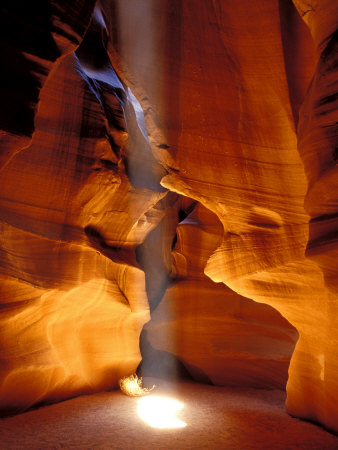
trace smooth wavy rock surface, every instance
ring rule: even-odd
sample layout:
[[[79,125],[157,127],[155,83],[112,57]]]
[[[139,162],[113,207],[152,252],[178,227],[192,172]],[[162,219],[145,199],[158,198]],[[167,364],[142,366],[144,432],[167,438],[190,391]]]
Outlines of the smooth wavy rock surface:
[[[222,283],[214,283],[202,272],[209,257],[218,244],[223,233],[221,224],[214,213],[197,203],[189,206],[190,213],[177,225],[177,239],[173,253],[173,274],[175,282],[168,286],[163,299],[152,314],[152,319],[144,328],[142,335],[143,375],[156,371],[157,359],[166,352],[176,356],[188,373],[196,380],[218,385],[275,388],[284,389],[291,355],[298,337],[296,330],[272,308],[266,305],[255,303],[231,290]]]
[[[15,2],[6,0],[1,4],[0,15],[0,47],[3,58],[3,67],[1,71],[0,86],[1,100],[6,107],[1,108],[0,159],[0,169],[7,164],[16,153],[30,144],[32,135],[34,131],[34,119],[39,102],[39,93],[55,63],[60,57],[75,50],[81,41],[89,23],[96,0],[77,0],[70,5],[67,0],[52,0],[48,2],[41,0],[30,2],[19,0]]]
[[[169,150],[159,153],[161,135],[156,128],[155,112],[149,110],[148,122],[155,153],[170,173],[162,179],[162,186],[198,201],[217,215],[224,229],[221,241],[208,260],[203,272],[214,281],[222,282],[241,295],[273,306],[296,328],[300,336],[294,352],[289,370],[287,409],[290,413],[321,422],[337,432],[337,361],[335,354],[337,339],[335,320],[337,316],[335,249],[336,181],[335,166],[337,139],[336,107],[337,89],[337,3],[328,1],[294,2],[304,21],[290,2],[261,1],[259,5],[249,2],[232,3],[219,1],[203,2],[195,9],[192,1],[175,2],[167,16],[167,6],[147,2],[149,18],[162,17],[161,28],[144,27],[136,45],[140,48],[155,40],[151,55],[145,62],[134,56],[131,35],[125,30],[134,27],[140,17],[138,12],[128,15],[126,3],[115,1],[121,17],[114,33],[121,37],[117,47],[122,56],[115,55],[117,65],[129,83],[137,92],[146,109],[148,100],[165,106],[159,108],[158,117],[168,138]],[[173,38],[170,45],[163,44],[164,36],[169,30]],[[145,66],[154,68],[147,72]]]
[[[92,0],[80,0],[69,6],[67,2],[14,3],[3,6],[1,43],[6,64],[1,85],[4,100],[1,105],[0,254],[1,290],[0,405],[3,411],[17,411],[43,401],[53,401],[83,393],[116,387],[119,377],[135,371],[143,356],[142,370],[163,375],[167,361],[175,361],[197,381],[231,386],[284,387],[287,378],[287,409],[290,414],[318,422],[337,433],[338,403],[336,226],[337,222],[337,3],[332,1],[246,0],[240,2],[180,0],[101,0],[95,8]]]
[[[140,361],[139,336],[143,325],[149,318],[149,312],[144,273],[137,265],[134,250],[161,217],[161,209],[153,209],[163,195],[146,189],[133,189],[125,174],[118,172],[112,151],[105,136],[104,118],[83,79],[77,74],[74,56],[70,55],[63,59],[48,80],[41,95],[35,133],[30,147],[18,153],[3,170],[1,181],[1,320],[1,407],[3,411],[18,411],[39,402],[60,400],[78,394],[116,387],[120,377],[135,371]]]

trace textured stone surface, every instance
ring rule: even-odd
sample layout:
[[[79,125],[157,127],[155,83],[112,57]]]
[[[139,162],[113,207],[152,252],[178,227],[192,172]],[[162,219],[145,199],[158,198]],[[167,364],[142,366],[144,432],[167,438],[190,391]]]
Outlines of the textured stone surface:
[[[74,55],[70,54],[60,62],[48,79],[40,96],[40,104],[34,136],[30,147],[18,153],[4,168],[1,179],[1,271],[2,275],[1,356],[1,406],[4,411],[16,411],[41,401],[59,400],[73,395],[115,387],[119,378],[135,370],[141,358],[138,341],[142,326],[149,318],[149,309],[145,286],[145,278],[136,261],[135,248],[161,217],[161,209],[153,208],[164,194],[144,188],[133,188],[123,170],[117,170],[118,161],[107,141],[104,115],[92,93],[76,70]]]
[[[38,0],[32,3],[28,3],[23,0],[14,2],[6,0],[1,4],[0,17],[0,45],[3,62],[3,68],[1,72],[0,85],[1,99],[3,103],[0,114],[1,125],[0,144],[0,168],[6,165],[16,153],[30,144],[32,135],[34,131],[34,119],[39,101],[39,93],[55,63],[61,56],[74,51],[81,41],[89,23],[96,0],[77,0],[70,5],[66,0],[45,2],[44,0]]]
[[[223,233],[221,224],[214,214],[200,204],[189,205],[190,213],[177,225],[177,239],[173,253],[173,282],[167,289],[163,299],[152,315],[152,319],[145,327],[142,335],[143,375],[156,371],[165,376],[165,368],[158,369],[159,351],[166,352],[177,356],[182,365],[195,380],[220,385],[285,388],[290,357],[297,339],[297,334],[294,328],[274,310],[266,305],[255,303],[239,295],[220,283],[213,283],[203,272],[209,257],[217,246]]]
[[[134,26],[139,18],[137,14],[125,16],[118,24],[118,35],[124,37],[125,49],[121,43],[119,49],[123,56],[122,61],[115,59],[131,86],[139,87],[140,96],[165,105],[159,112],[169,144],[169,151],[161,154],[154,151],[170,173],[162,179],[162,185],[196,200],[216,213],[224,229],[222,240],[208,260],[204,272],[214,281],[223,282],[240,294],[274,307],[295,326],[300,334],[289,372],[287,408],[290,413],[321,422],[335,431],[337,422],[336,397],[338,390],[336,382],[335,334],[336,300],[334,292],[336,270],[334,266],[336,201],[335,196],[335,147],[337,143],[336,110],[336,2],[318,2],[314,5],[296,2],[314,37],[314,46],[309,32],[290,2],[260,2],[259,7],[251,2],[232,3],[220,2],[205,2],[195,9],[192,2],[186,1],[174,6],[169,17],[160,6],[148,2],[151,17],[164,17],[161,30],[144,28],[138,39],[138,46],[149,43],[152,36],[158,44],[153,46],[153,56],[146,61],[160,77],[147,76],[141,59],[134,58],[130,37],[120,27]],[[161,43],[167,29],[174,37],[169,48]],[[159,136],[150,116],[148,121],[155,145]],[[300,104],[304,101],[300,115],[297,139],[296,129]],[[120,14],[126,8],[116,1]],[[315,76],[308,92],[307,87],[314,72]],[[313,217],[323,216],[309,222],[308,212]]]
[[[4,7],[6,26],[1,27],[6,65],[0,121],[2,147],[0,188],[1,230],[0,266],[1,274],[1,407],[7,410],[25,408],[40,401],[51,401],[84,392],[114,387],[119,377],[135,370],[141,358],[139,340],[141,328],[151,318],[142,335],[143,370],[153,370],[168,357],[177,358],[187,372],[201,382],[262,387],[281,387],[285,384],[290,356],[287,409],[291,414],[317,421],[337,432],[337,272],[336,268],[337,182],[337,2],[322,0],[314,2],[271,0],[232,2],[208,0],[196,4],[195,0],[101,0],[89,25],[94,3],[86,0],[69,7],[64,2],[52,3],[47,10],[37,3],[31,9],[22,4]],[[22,23],[19,34],[12,25]]]

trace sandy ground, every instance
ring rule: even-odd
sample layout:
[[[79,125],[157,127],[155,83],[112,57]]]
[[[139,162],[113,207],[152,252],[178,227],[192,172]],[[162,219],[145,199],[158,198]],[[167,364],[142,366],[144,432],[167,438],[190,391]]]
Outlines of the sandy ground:
[[[183,402],[185,406],[177,416],[188,424],[185,428],[171,429],[153,429],[137,416],[137,398],[127,397],[119,391],[80,397],[53,405],[43,407],[12,417],[0,420],[1,449],[149,449],[235,449],[338,449],[338,438],[318,426],[288,416],[284,410],[285,393],[280,391],[246,390],[223,388],[192,383],[182,383],[175,385],[168,383],[157,388],[151,395],[164,393]]]

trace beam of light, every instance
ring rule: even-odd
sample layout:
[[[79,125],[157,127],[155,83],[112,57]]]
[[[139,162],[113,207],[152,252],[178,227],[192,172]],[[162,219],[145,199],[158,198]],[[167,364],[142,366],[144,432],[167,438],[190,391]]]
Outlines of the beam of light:
[[[176,414],[184,407],[183,403],[171,398],[156,396],[152,396],[140,398],[138,401],[138,414],[141,419],[153,428],[184,428],[187,424],[176,417]]]

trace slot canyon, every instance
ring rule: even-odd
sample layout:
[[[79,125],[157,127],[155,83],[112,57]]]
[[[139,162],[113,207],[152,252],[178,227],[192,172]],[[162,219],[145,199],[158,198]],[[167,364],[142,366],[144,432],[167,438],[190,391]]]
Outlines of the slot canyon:
[[[226,446],[209,423],[203,437],[189,437],[191,445],[173,441],[175,434],[157,435],[154,448],[321,448],[338,449],[338,166],[338,2],[334,0],[39,0],[3,0],[0,8],[2,68],[0,74],[0,435],[0,448],[152,448],[139,425],[122,423],[124,444],[114,444],[114,422],[110,434],[111,446],[100,440],[100,427],[92,430],[91,442],[37,442],[26,430],[48,419],[50,437],[57,419],[51,414],[66,414],[68,404],[99,410],[100,401],[115,395],[109,418],[135,400],[120,393],[119,380],[133,374],[192,398],[201,417],[220,410],[240,396],[242,404],[234,429],[248,439]],[[281,428],[273,428],[274,447],[256,422],[247,419],[249,409],[270,402],[273,407],[278,400]],[[174,432],[189,433],[189,414],[186,428]],[[287,437],[294,424],[300,427]],[[17,436],[27,434],[25,443]]]

